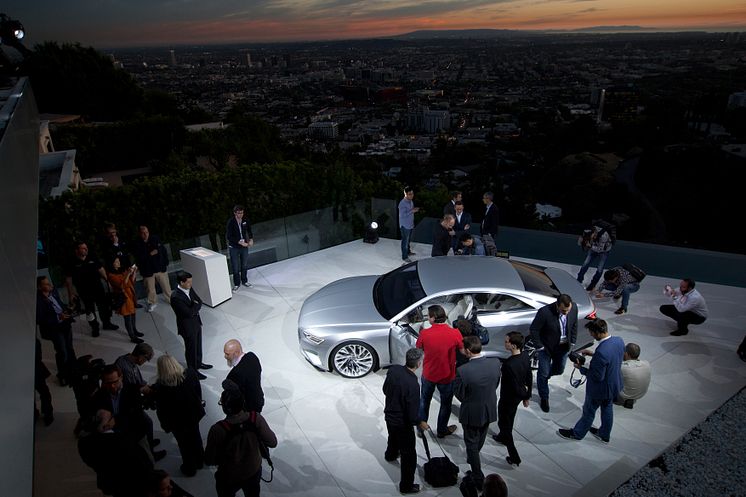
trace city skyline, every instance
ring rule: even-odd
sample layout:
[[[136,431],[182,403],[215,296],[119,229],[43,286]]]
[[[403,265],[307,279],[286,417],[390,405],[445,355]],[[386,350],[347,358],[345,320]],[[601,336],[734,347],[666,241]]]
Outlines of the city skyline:
[[[72,0],[64,3],[41,0],[32,3],[12,0],[2,6],[5,14],[23,23],[28,34],[25,42],[29,48],[42,41],[76,42],[101,48],[135,46],[331,40],[395,36],[419,30],[496,29],[529,30],[570,30],[601,26],[632,26],[650,30],[672,31],[685,30],[735,31],[746,30],[746,5],[734,0],[716,0],[706,3],[695,0],[665,0],[655,3],[639,0],[448,0],[439,1],[385,0],[380,1],[344,0],[218,0],[209,3],[187,0],[121,1]]]

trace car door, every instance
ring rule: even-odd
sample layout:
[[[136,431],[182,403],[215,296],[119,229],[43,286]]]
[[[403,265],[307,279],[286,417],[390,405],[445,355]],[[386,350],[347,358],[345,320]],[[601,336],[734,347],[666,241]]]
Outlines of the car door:
[[[490,331],[490,343],[487,347],[493,349],[502,347],[504,335],[511,331],[517,331],[527,335],[529,327],[535,316],[537,309],[520,297],[504,293],[482,293],[474,295],[474,308],[478,322]]]

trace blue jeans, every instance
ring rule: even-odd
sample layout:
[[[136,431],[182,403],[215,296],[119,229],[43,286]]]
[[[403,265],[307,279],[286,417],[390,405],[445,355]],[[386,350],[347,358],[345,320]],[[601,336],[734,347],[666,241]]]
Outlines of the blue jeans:
[[[248,259],[248,247],[229,247],[229,254],[231,262],[231,267],[233,275],[233,280],[234,286],[240,286],[241,283],[247,283]]]
[[[591,289],[595,287],[602,275],[605,264],[608,257],[608,252],[595,252],[589,249],[586,257],[577,276],[577,281],[582,284],[586,273],[590,266],[592,266],[597,260],[596,267],[596,271],[591,280],[588,286]]]
[[[408,259],[409,253],[410,239],[413,229],[409,229],[402,226],[400,226],[401,235],[402,237],[401,242],[401,246],[402,260]]]
[[[441,384],[437,384],[429,381],[422,377],[421,380],[421,396],[419,410],[419,419],[424,421],[428,420],[430,405],[435,390],[437,387],[440,397],[440,406],[437,423],[437,435],[445,435],[448,431],[448,422],[451,412],[453,393],[453,383]]]
[[[561,375],[564,371],[569,350],[567,352],[557,353],[551,355],[543,349],[538,351],[538,367],[536,381],[538,393],[541,399],[548,399],[549,393],[548,381],[551,376],[557,375]]]
[[[639,283],[635,282],[634,283],[630,283],[626,285],[622,291],[622,298],[621,307],[627,310],[631,294],[637,292],[640,287]]]
[[[610,435],[613,424],[613,402],[609,399],[594,399],[586,395],[580,420],[576,424],[573,429],[574,436],[579,439],[583,439],[591,427],[594,420],[596,411],[600,406],[601,412],[601,424],[598,435],[603,439],[608,440]]]

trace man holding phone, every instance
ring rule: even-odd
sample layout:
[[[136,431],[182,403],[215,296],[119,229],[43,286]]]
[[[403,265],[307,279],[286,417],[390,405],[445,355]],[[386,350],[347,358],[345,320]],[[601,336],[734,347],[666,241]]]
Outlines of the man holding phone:
[[[668,304],[660,306],[660,312],[665,315],[675,320],[677,324],[677,329],[670,333],[673,336],[682,336],[688,334],[688,325],[692,324],[697,325],[704,323],[708,316],[709,312],[704,299],[700,293],[695,288],[695,281],[689,278],[685,278],[681,280],[678,289],[673,289],[670,285],[666,285],[663,293],[672,299],[672,304]]]

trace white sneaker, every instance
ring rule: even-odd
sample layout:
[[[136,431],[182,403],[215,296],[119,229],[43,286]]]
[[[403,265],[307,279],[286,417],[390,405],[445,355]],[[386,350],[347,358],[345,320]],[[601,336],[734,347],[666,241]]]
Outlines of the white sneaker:
[[[148,304],[147,308],[147,312],[153,312],[153,311],[157,306],[157,304],[155,303],[151,304]]]
[[[245,287],[250,288],[254,285],[250,284],[252,283],[246,282],[242,284]]]
[[[239,290],[240,287],[238,286],[233,286],[232,288],[232,292],[235,293]]]

